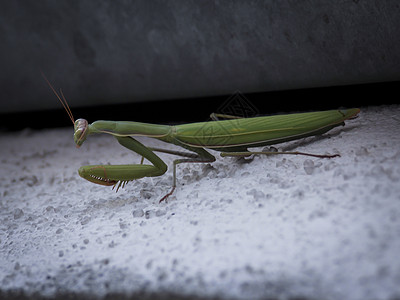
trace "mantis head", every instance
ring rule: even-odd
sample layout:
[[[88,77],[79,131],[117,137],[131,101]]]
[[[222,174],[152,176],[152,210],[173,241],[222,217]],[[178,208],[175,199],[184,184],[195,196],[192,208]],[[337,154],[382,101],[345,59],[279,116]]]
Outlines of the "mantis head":
[[[74,123],[74,141],[78,149],[81,146],[86,139],[87,136],[89,132],[89,128],[88,121],[84,119],[77,119]]]
[[[78,119],[75,121],[71,110],[63,93],[61,89],[60,90],[60,94],[58,94],[54,88],[43,73],[42,74],[42,75],[45,80],[52,90],[66,111],[70,119],[74,125],[74,141],[77,147],[79,148],[86,139],[87,136],[89,132],[89,128],[88,121],[84,119]]]

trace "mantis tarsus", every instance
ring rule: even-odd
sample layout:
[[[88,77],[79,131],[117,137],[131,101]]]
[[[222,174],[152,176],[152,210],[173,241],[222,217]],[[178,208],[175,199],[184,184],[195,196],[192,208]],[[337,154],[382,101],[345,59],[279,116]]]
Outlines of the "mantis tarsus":
[[[59,100],[63,105],[74,125],[74,141],[77,147],[81,146],[86,139],[88,135],[102,133],[113,135],[121,145],[137,153],[148,160],[151,164],[142,164],[128,165],[96,165],[82,166],[78,171],[80,176],[91,182],[116,188],[124,187],[127,182],[144,177],[151,177],[163,175],[167,170],[167,165],[154,152],[162,152],[183,157],[173,161],[173,182],[171,191],[162,198],[160,202],[168,198],[174,191],[176,187],[176,166],[181,163],[209,163],[215,161],[215,157],[205,149],[209,149],[221,152],[222,157],[230,156],[245,157],[253,154],[274,155],[281,154],[304,155],[322,158],[331,158],[340,155],[322,155],[299,152],[292,152],[248,151],[248,148],[272,145],[311,136],[320,135],[339,125],[344,125],[344,121],[355,117],[359,112],[359,108],[301,113],[249,118],[240,118],[222,115],[226,120],[218,120],[219,115],[212,114],[213,121],[170,126],[126,121],[96,121],[90,124],[84,119],[74,120],[72,113],[61,90],[59,95],[43,74],[43,76]],[[185,152],[147,147],[131,136],[146,136],[179,146],[192,152]]]

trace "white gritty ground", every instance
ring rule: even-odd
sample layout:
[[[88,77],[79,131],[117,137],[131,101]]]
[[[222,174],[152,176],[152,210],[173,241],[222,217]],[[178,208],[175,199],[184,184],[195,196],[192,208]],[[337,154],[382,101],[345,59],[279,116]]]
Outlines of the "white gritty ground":
[[[362,108],[359,118],[347,121],[345,127],[338,127],[320,137],[313,137],[278,145],[279,150],[293,149],[314,153],[339,153],[341,157],[324,159],[296,156],[257,156],[250,162],[217,156],[217,161],[211,164],[182,164],[177,169],[178,184],[175,194],[165,203],[157,202],[170,189],[172,178],[171,168],[163,176],[131,182],[117,193],[110,188],[93,184],[79,177],[76,170],[82,165],[140,163],[140,156],[121,147],[112,137],[104,135],[90,136],[80,149],[75,148],[72,138],[73,128],[6,133],[0,134],[0,292],[14,291],[44,296],[72,294],[100,297],[111,294],[134,295],[138,293],[170,294],[237,299],[254,299],[303,297],[307,299],[400,299],[400,105]],[[171,149],[177,147],[146,138],[139,138],[146,145]],[[175,156],[160,154],[170,167]]]

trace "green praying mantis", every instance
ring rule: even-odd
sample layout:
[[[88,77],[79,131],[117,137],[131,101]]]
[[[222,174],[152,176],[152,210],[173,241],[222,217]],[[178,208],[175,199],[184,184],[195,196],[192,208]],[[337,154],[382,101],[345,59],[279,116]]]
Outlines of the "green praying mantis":
[[[89,135],[102,133],[114,136],[120,144],[142,156],[141,164],[113,165],[92,165],[80,167],[78,171],[80,176],[89,181],[100,185],[113,186],[117,191],[131,181],[145,177],[162,176],[167,170],[167,165],[153,152],[159,152],[176,155],[182,157],[173,161],[173,181],[171,191],[161,198],[160,202],[166,200],[174,191],[176,187],[176,168],[179,163],[210,163],[216,160],[214,156],[205,149],[219,151],[222,157],[246,157],[254,154],[271,155],[283,154],[298,155],[303,155],[321,158],[331,158],[339,155],[323,155],[300,152],[251,151],[247,148],[267,146],[322,134],[340,125],[344,125],[344,121],[356,117],[361,110],[357,108],[300,113],[259,117],[243,118],[233,116],[212,114],[213,121],[192,123],[179,125],[162,125],[128,121],[96,121],[90,124],[84,119],[75,120],[61,89],[59,95],[55,90],[46,77],[42,74],[44,78],[67,112],[74,126],[74,141],[77,147],[81,146]],[[176,145],[190,151],[186,152],[147,147],[132,137],[145,136]],[[143,158],[147,159],[152,164],[143,164]],[[222,117],[226,120],[218,120]]]

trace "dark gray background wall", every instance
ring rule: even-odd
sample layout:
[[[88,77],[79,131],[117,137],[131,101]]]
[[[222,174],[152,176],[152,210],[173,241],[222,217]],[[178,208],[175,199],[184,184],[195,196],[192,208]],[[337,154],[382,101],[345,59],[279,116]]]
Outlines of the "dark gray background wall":
[[[40,74],[41,69],[56,87],[62,87],[72,107],[104,104],[223,95],[239,90],[245,93],[400,80],[400,5],[398,0],[343,0],[293,1],[287,0],[265,1],[198,1],[194,0],[170,1],[87,1],[83,0],[57,1],[47,0],[33,1],[2,1],[0,12],[0,113],[58,108],[59,104],[51,93]]]

